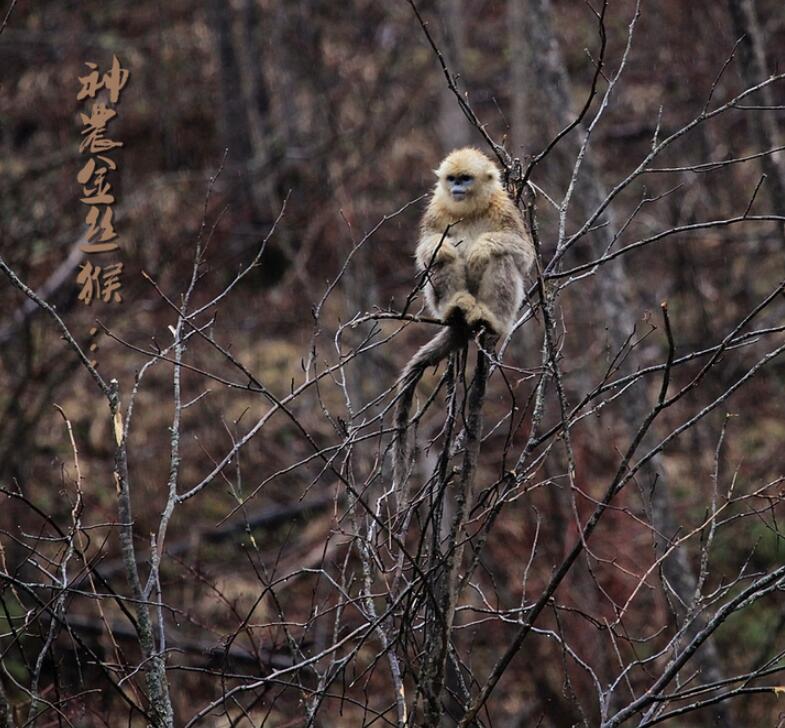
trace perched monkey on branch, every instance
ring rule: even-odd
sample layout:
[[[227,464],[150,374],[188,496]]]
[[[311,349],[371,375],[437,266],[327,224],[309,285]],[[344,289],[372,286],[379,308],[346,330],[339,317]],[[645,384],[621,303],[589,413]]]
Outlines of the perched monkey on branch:
[[[463,148],[451,152],[435,171],[438,180],[421,224],[420,239],[415,252],[417,267],[426,277],[426,299],[432,312],[449,325],[418,351],[404,370],[398,392],[399,398],[395,413],[396,443],[394,458],[394,483],[401,486],[410,456],[407,432],[409,414],[416,386],[426,369],[437,364],[452,352],[466,344],[471,334],[483,328],[494,339],[508,332],[515,320],[524,295],[524,278],[534,259],[534,248],[519,211],[502,186],[498,168],[486,155],[474,148]]]

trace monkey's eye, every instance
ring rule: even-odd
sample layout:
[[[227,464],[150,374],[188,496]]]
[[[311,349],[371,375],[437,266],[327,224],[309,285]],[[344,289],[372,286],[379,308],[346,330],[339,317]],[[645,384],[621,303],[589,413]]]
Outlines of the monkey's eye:
[[[470,182],[473,180],[473,176],[464,174],[459,177],[459,181],[463,183]]]
[[[453,175],[448,175],[446,178],[448,182],[452,182],[455,181],[455,176]]]

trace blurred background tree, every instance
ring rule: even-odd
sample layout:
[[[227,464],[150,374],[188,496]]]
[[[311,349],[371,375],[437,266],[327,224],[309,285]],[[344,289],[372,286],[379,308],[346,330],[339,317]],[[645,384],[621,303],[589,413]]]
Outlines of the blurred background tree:
[[[421,204],[443,152],[468,143],[493,152],[461,110],[408,2],[326,1],[19,3],[0,37],[0,256],[58,312],[84,349],[95,341],[98,370],[128,396],[150,351],[169,346],[200,233],[206,246],[191,304],[198,308],[220,293],[254,256],[286,207],[258,262],[216,309],[215,338],[279,399],[338,356],[332,337],[358,312],[402,309],[415,282],[412,259]],[[567,398],[573,405],[618,363],[621,375],[661,362],[666,353],[658,310],[667,298],[680,354],[713,347],[784,278],[782,220],[699,226],[744,215],[783,214],[783,84],[778,81],[675,141],[642,176],[629,184],[558,264],[564,272],[621,246],[671,229],[664,239],[618,258],[561,293],[559,351]],[[169,674],[177,725],[194,715],[199,686],[214,686],[217,670],[252,673],[287,660],[287,620],[306,624],[316,611],[336,609],[319,577],[301,578],[259,605],[260,587],[295,569],[328,569],[348,558],[356,529],[340,516],[347,493],[322,461],[312,461],[315,446],[327,448],[357,413],[344,404],[344,394],[365,403],[390,386],[427,331],[409,325],[388,345],[346,364],[347,383],[327,382],[293,401],[289,417],[279,412],[225,474],[180,507],[169,527],[162,577],[172,646],[195,659]],[[663,1],[642,7],[624,73],[599,124],[590,127],[591,114],[534,169],[541,260],[546,263],[653,146],[701,114],[782,70],[785,11],[778,0]],[[111,421],[98,411],[93,383],[47,315],[6,282],[0,289],[0,484],[6,491],[0,512],[2,573],[30,579],[31,535],[71,521],[72,450],[55,403],[66,413],[78,444],[85,512],[96,527],[87,553],[114,588],[122,590],[117,541],[109,525],[117,521]],[[601,624],[616,617],[653,545],[661,557],[673,537],[702,521],[713,496],[715,467],[744,494],[782,477],[785,410],[785,367],[778,357],[724,408],[670,444],[638,474],[637,488],[623,492],[593,544],[594,563],[581,564],[564,584],[549,623],[612,670],[617,660]],[[611,3],[604,15],[605,67],[596,74],[601,43],[596,6],[559,0],[423,0],[417,6],[487,134],[525,165],[579,114],[596,81],[593,114],[625,51],[634,2]],[[75,283],[84,226],[76,175],[81,165],[78,81],[88,61],[107,67],[114,53],[131,72],[111,133],[124,142],[111,178],[125,277],[122,305],[83,305]],[[521,569],[540,540],[529,589],[541,588],[577,534],[564,454],[544,461],[537,477],[554,485],[508,504],[489,534],[479,569],[505,602],[521,600]],[[205,379],[203,371],[237,379],[221,353],[202,345],[182,371],[183,416],[179,473],[182,491],[200,482],[264,408],[258,394]],[[493,698],[493,725],[599,725],[586,673],[570,662],[558,641],[539,639],[516,659]],[[172,367],[152,366],[137,396],[129,446],[137,545],[146,560],[165,503],[171,464]],[[79,691],[108,684],[83,647],[59,632],[59,656],[40,666],[42,695],[53,702],[78,694],[61,709],[79,726],[126,722],[123,689],[140,704],[139,686],[82,695]],[[579,513],[590,514],[658,383],[636,383],[636,406],[610,407],[571,433],[572,466],[588,489]],[[706,682],[744,671],[782,650],[782,600],[765,598],[717,633],[696,664]],[[0,581],[2,684],[19,717],[30,707],[24,690],[47,634],[47,623],[24,624],[19,583]],[[782,562],[778,500],[766,510],[753,496],[744,537],[717,537],[714,579],[770,569]],[[698,548],[675,552],[661,565],[672,599],[644,591],[625,623],[633,643],[655,614],[668,625],[684,618],[702,568]],[[511,381],[493,380],[486,407],[493,422],[534,395],[544,322],[537,316],[510,345]],[[720,358],[699,391],[663,414],[659,438],[730,387],[761,353],[754,348]],[[766,693],[697,711],[671,725],[780,725],[777,698]],[[245,704],[249,724],[297,725],[298,690],[276,684]],[[510,443],[526,442],[528,424],[516,421],[488,437],[478,473],[492,483]],[[78,603],[70,613],[85,642],[110,664],[127,647],[89,632],[96,608]],[[474,657],[485,672],[508,641],[503,620],[474,631]],[[357,704],[331,698],[318,707],[321,725],[371,725]],[[330,630],[323,626],[297,635],[303,650],[323,645]],[[357,445],[353,467],[372,472],[380,453]],[[347,346],[360,347],[374,325],[366,322],[344,335]],[[443,422],[437,415],[420,423],[420,439],[439,436]],[[547,199],[560,200],[573,183],[574,203],[562,215]],[[231,652],[227,638],[250,626],[244,650]],[[781,325],[782,300],[759,326]],[[735,415],[717,461],[715,456],[727,414]],[[588,133],[592,141],[577,175],[573,167]],[[681,387],[700,366],[673,375]],[[240,711],[214,725],[242,725]],[[338,291],[324,300],[325,287],[338,276]],[[422,454],[421,471],[433,469],[433,455]],[[368,691],[385,682],[371,670]],[[386,322],[381,334],[391,336],[400,322]],[[568,610],[580,605],[597,623]]]

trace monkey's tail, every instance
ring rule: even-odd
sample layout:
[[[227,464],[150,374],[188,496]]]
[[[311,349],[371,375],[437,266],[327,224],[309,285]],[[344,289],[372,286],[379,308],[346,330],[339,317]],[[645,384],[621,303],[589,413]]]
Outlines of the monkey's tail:
[[[411,466],[412,448],[412,439],[408,433],[409,417],[415,391],[418,383],[427,369],[436,365],[468,341],[469,331],[465,325],[453,324],[443,329],[426,344],[420,348],[404,369],[398,389],[398,401],[394,412],[395,437],[393,457],[393,485],[396,493],[401,493],[408,478]]]

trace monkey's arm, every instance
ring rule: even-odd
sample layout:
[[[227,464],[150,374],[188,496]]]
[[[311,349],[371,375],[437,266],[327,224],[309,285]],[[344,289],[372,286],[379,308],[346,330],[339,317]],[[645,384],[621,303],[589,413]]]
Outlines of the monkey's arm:
[[[528,235],[522,231],[500,231],[482,234],[475,242],[468,256],[470,261],[473,257],[488,259],[493,256],[511,255],[524,273],[528,270],[533,261],[534,255],[533,247]]]
[[[453,243],[451,236],[445,235],[443,232],[439,233],[424,231],[420,239],[415,252],[415,256],[417,264],[419,270],[426,270],[433,266],[452,262],[458,258],[459,254],[457,249]]]
[[[478,273],[484,269],[492,257],[511,256],[521,273],[526,275],[534,259],[534,250],[530,236],[517,209],[509,198],[500,195],[501,199],[497,199],[490,209],[489,231],[479,236],[475,241],[467,257],[468,266]]]
[[[467,257],[467,267],[470,280],[479,281],[492,259],[509,256],[514,262],[521,274],[526,275],[534,259],[534,250],[527,233],[523,229],[513,231],[502,231],[485,233],[475,240]]]

